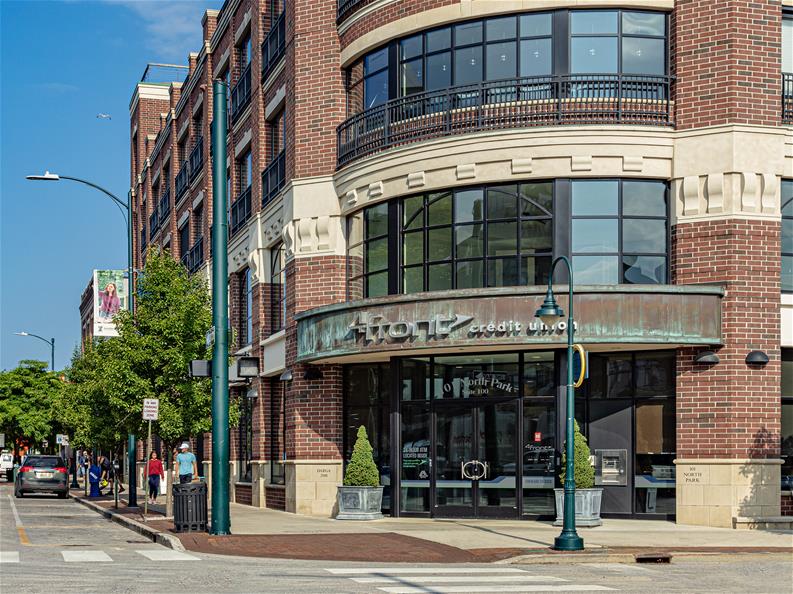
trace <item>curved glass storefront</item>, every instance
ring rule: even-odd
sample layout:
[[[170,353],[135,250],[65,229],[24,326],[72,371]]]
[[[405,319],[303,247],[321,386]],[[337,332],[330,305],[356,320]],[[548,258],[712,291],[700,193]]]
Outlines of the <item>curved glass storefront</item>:
[[[482,129],[507,128],[541,125],[596,123],[638,123],[667,125],[673,123],[668,58],[668,19],[666,13],[630,10],[560,10],[493,17],[436,28],[392,42],[367,54],[347,70],[348,119],[339,128],[339,166],[370,153],[407,142]]]
[[[397,358],[388,363],[345,365],[345,459],[349,458],[358,426],[366,426],[386,491],[385,508],[395,515],[426,514],[436,517],[552,517],[555,509],[553,489],[559,487],[560,456],[564,400],[562,374],[566,365],[562,351],[530,351],[506,353]],[[578,394],[576,415],[596,458],[608,461],[619,451],[618,475],[609,474],[609,464],[603,465],[597,476],[598,485],[605,489],[603,514],[671,516],[675,509],[675,481],[673,461],[675,449],[675,351],[648,351],[643,353],[591,354],[592,370],[589,378]]]
[[[537,285],[546,284],[553,256],[571,255],[577,284],[666,284],[668,280],[669,212],[667,183],[653,180],[585,179],[566,179],[471,187],[421,194],[374,205],[348,217],[348,293],[351,299],[395,294],[454,289]]]

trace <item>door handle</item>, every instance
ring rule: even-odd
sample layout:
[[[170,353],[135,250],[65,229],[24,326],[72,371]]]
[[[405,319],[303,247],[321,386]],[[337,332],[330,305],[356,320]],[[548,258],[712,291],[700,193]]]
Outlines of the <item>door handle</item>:
[[[463,478],[470,480],[477,480],[476,475],[472,474],[469,468],[470,465],[474,465],[479,461],[473,460],[461,462],[461,474]]]

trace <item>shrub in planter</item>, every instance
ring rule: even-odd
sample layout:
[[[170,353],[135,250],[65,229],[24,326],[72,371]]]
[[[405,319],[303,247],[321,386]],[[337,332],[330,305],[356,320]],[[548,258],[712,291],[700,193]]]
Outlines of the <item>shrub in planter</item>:
[[[602,496],[602,488],[594,488],[595,471],[590,462],[591,452],[585,437],[581,432],[576,420],[574,426],[574,478],[576,485],[575,499],[576,521],[577,526],[588,527],[601,526],[600,511]],[[554,525],[562,525],[564,514],[564,489],[555,489],[557,517]],[[566,476],[566,447],[562,457],[562,470],[560,477],[563,484]]]
[[[380,484],[379,472],[373,458],[371,446],[364,426],[360,425],[350,461],[347,466],[342,486],[338,487],[337,497],[339,512],[336,519],[377,519],[382,518],[381,510],[382,502],[382,488]]]
[[[347,466],[343,482],[344,486],[355,486],[376,487],[380,487],[379,472],[372,456],[373,450],[368,440],[368,436],[364,426],[360,426],[357,433],[357,437],[349,464]]]

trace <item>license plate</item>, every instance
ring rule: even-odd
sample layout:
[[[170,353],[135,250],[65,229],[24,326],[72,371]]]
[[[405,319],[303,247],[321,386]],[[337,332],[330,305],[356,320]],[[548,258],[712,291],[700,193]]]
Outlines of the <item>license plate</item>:
[[[52,472],[36,472],[35,474],[37,479],[45,479],[54,477]]]

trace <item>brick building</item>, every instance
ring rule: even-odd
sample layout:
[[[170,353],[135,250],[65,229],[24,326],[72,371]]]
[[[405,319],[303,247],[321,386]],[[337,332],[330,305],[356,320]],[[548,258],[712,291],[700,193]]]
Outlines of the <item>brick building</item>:
[[[564,419],[565,323],[544,327],[534,319],[555,256],[570,256],[574,273],[577,338],[589,351],[589,375],[577,393],[576,415],[593,449],[605,516],[675,518],[680,523],[725,526],[778,525],[791,510],[793,463],[793,2],[789,0],[594,0],[584,9],[569,0],[231,0],[203,16],[203,46],[188,58],[187,77],[167,84],[140,81],[130,104],[131,163],[137,267],[151,244],[166,247],[193,273],[210,277],[212,80],[228,81],[229,287],[235,354],[259,357],[261,377],[230,386],[244,417],[232,434],[232,491],[235,501],[325,517],[334,513],[336,492],[357,426],[366,424],[385,486],[384,511],[393,515],[541,518],[554,514]],[[557,267],[560,293],[568,275]]]

